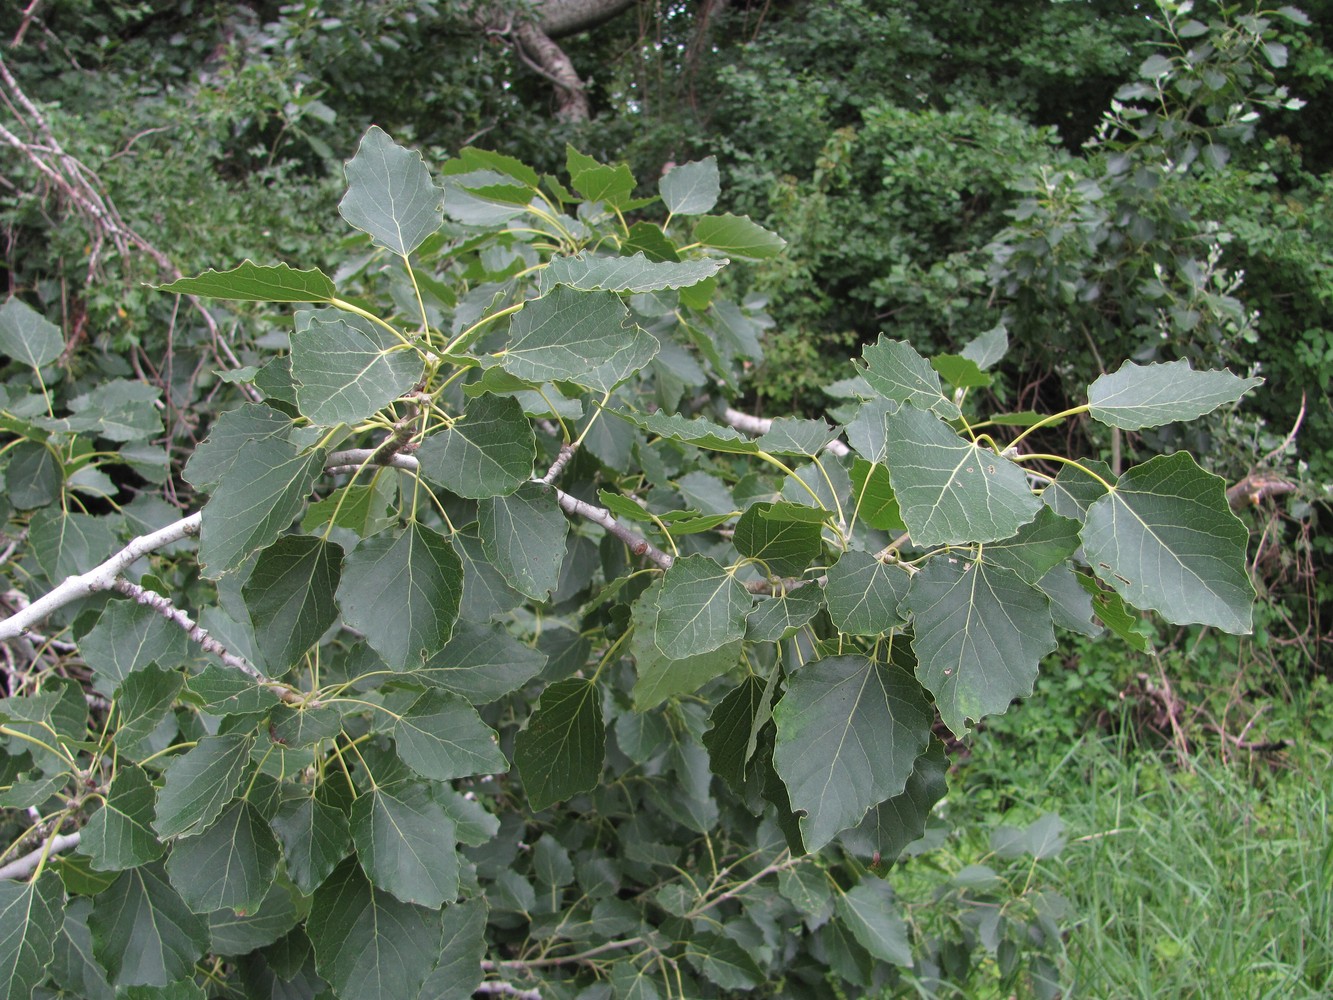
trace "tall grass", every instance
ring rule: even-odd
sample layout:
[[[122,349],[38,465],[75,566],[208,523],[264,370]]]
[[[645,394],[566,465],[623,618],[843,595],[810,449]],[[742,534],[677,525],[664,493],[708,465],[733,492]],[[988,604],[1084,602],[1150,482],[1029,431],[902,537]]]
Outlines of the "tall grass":
[[[1125,739],[1097,735],[1080,739],[1066,755],[1054,760],[1005,819],[1022,823],[1045,811],[1056,811],[1065,821],[1070,842],[1058,856],[1035,863],[1032,884],[1061,893],[1069,901],[1060,966],[1063,995],[1103,998],[1333,998],[1333,839],[1329,827],[1333,777],[1328,748],[1298,747],[1282,760],[1225,761],[1210,751],[1183,760],[1132,747]],[[952,818],[964,829],[981,817],[967,818],[970,787],[983,791],[975,803],[994,817],[986,792],[1020,772],[1035,778],[1032,757],[1013,736],[990,743],[951,783]],[[992,995],[982,964],[972,984],[958,984],[962,996]]]

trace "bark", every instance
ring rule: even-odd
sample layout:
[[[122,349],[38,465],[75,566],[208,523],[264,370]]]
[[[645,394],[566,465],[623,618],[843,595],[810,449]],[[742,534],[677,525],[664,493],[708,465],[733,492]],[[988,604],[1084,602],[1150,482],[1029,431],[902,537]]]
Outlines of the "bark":
[[[552,82],[556,92],[556,116],[558,120],[573,122],[589,120],[591,111],[584,83],[567,55],[555,40],[595,28],[617,16],[634,5],[637,0],[538,0],[532,6],[534,18],[516,23],[512,12],[506,13],[498,4],[481,17],[488,32],[511,38],[521,60],[531,69]]]

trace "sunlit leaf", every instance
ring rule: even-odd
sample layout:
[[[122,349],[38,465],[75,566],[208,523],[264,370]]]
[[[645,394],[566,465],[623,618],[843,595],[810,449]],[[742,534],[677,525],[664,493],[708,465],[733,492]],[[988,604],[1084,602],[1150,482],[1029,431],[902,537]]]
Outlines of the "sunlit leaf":
[[[1089,411],[1098,421],[1127,430],[1137,430],[1177,421],[1192,420],[1226,404],[1234,403],[1253,387],[1263,383],[1261,377],[1241,378],[1226,370],[1194,371],[1188,360],[1146,365],[1126,361],[1116,373],[1100,375],[1088,388]]]
[[[924,358],[905,342],[892,340],[881,336],[876,343],[865,347],[862,356],[866,367],[860,372],[871,387],[887,399],[923,410],[932,410],[941,418],[952,419],[959,415],[958,407],[943,394],[939,375]]]
[[[1013,699],[1031,694],[1041,658],[1056,647],[1048,598],[1009,569],[936,557],[914,576],[906,602],[913,615],[914,636],[912,646],[918,660],[917,677],[933,695],[942,720],[957,736],[967,733],[967,720],[1005,712]]]
[[[1201,470],[1191,456],[1184,452],[1156,457],[1122,474],[1114,490],[1090,506],[1082,535],[1086,556],[1095,573],[1135,607],[1156,610],[1170,622],[1209,624],[1233,633],[1248,633],[1252,626],[1252,607],[1255,595],[1246,564],[1247,529],[1229,508],[1223,479]]]
[[[704,216],[698,219],[692,229],[695,241],[733,256],[754,260],[766,259],[777,255],[787,245],[784,239],[750,220],[747,216],[738,216],[729,213],[719,216]]]
[[[355,155],[346,165],[348,189],[339,206],[339,212],[350,225],[368,234],[375,244],[405,256],[443,226],[443,192],[434,184],[419,152],[399,146],[378,126],[371,126],[362,139]]]
[[[641,252],[628,256],[607,257],[584,254],[553,258],[542,275],[543,290],[562,284],[582,291],[645,292],[694,285],[710,277],[727,265],[727,260],[709,258],[681,261],[652,261]]]
[[[318,302],[331,300],[337,294],[333,282],[318,269],[298,270],[282,263],[270,266],[259,265],[247,259],[235,268],[225,272],[209,269],[194,277],[185,277],[158,287],[162,291],[212,298],[245,301],[288,302]]]

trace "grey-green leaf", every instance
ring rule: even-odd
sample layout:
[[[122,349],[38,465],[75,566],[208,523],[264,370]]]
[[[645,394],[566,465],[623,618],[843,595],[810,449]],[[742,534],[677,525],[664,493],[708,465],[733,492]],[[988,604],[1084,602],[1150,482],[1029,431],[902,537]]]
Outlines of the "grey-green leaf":
[[[18,298],[10,298],[0,309],[0,353],[25,364],[34,369],[38,369],[57,359],[64,349],[64,338],[59,328]]]
[[[421,694],[395,721],[393,733],[399,756],[418,774],[431,780],[446,781],[478,774],[502,773],[508,770],[508,762],[499,748],[497,734],[482,721],[473,707],[461,698],[441,690],[430,690]]]
[[[284,263],[270,266],[259,265],[247,259],[233,269],[223,272],[211,269],[193,277],[184,277],[157,288],[161,291],[237,301],[289,302],[324,302],[333,298],[337,292],[331,280],[318,269],[297,270]]]
[[[275,541],[299,514],[323,463],[323,450],[303,452],[285,440],[271,439],[250,442],[236,457],[229,471],[218,483],[202,514],[199,556],[206,569],[205,576],[216,578],[240,565],[251,553]]]
[[[508,342],[499,362],[508,373],[530,382],[569,381],[604,394],[650,362],[661,348],[657,339],[630,321],[628,310],[615,292],[587,292],[560,285],[548,294],[527,303],[511,322]]]
[[[1079,521],[1057,515],[1052,507],[1045,505],[1033,521],[1023,526],[1014,537],[985,545],[982,558],[991,564],[1012,570],[1029,584],[1037,584],[1046,574],[1073,554],[1079,546]]]
[[[710,155],[702,160],[689,162],[675,166],[662,176],[658,185],[662,200],[672,215],[698,215],[710,211],[716,203],[720,193],[720,178],[716,158]]]
[[[209,947],[208,929],[204,918],[191,912],[167,880],[160,864],[155,863],[124,871],[109,888],[95,897],[89,924],[93,934],[95,956],[108,972],[108,978],[117,987],[136,985],[165,987],[191,973],[195,963]]]
[[[462,418],[446,429],[429,437],[416,452],[423,474],[461,497],[479,499],[511,494],[532,476],[535,439],[531,425],[518,401],[511,397],[485,394],[470,401]]]
[[[362,541],[345,559],[343,576],[336,595],[347,624],[363,633],[374,650],[395,670],[418,669],[426,659],[440,650],[450,638],[459,610],[463,577],[462,564],[448,539],[415,521],[400,534],[383,533]]]
[[[446,907],[442,915],[442,936],[438,962],[422,987],[419,996],[420,1000],[470,1000],[483,975],[482,961],[486,948],[485,934],[487,919],[487,905],[484,898],[475,898]]]
[[[152,828],[155,792],[146,775],[140,768],[122,762],[111,783],[104,806],[92,815],[83,829],[79,847],[79,852],[88,855],[93,868],[105,871],[133,868],[160,858],[166,849]]]
[[[911,579],[907,571],[900,565],[883,562],[867,552],[852,550],[844,553],[828,571],[824,594],[830,617],[841,630],[850,634],[879,636],[906,622],[897,609],[907,594]]]
[[[733,541],[740,555],[760,561],[768,576],[791,577],[802,573],[822,551],[821,521],[811,519],[795,520],[788,511],[809,511],[813,509],[790,504],[761,502],[746,508],[735,528]]]
[[[108,603],[94,627],[80,642],[80,651],[89,667],[94,671],[97,688],[110,696],[132,673],[154,663],[170,667],[182,662],[188,654],[188,642],[183,632],[151,608],[128,600],[117,600]]]
[[[1187,359],[1145,366],[1127,361],[1116,373],[1100,375],[1088,388],[1089,411],[1094,418],[1109,425],[1129,430],[1153,427],[1176,421],[1192,420],[1223,405],[1236,402],[1248,391],[1263,382],[1262,377],[1241,378],[1226,370],[1194,371]]]
[[[650,261],[642,251],[629,256],[606,257],[584,254],[554,257],[541,276],[543,290],[562,284],[582,291],[647,292],[692,286],[714,275],[729,263],[726,259],[707,258],[682,261]]]
[[[310,894],[323,882],[352,848],[349,826],[346,818],[341,811],[310,795],[283,802],[271,823],[273,829],[281,841],[288,875],[303,893]]]
[[[915,762],[913,772],[901,794],[890,798],[871,809],[860,825],[841,834],[839,839],[843,846],[871,865],[877,872],[893,863],[908,845],[922,836],[932,809],[947,793],[947,774],[949,763],[943,742],[933,737],[929,747]]]
[[[316,315],[310,316],[304,325],[299,324],[291,339],[291,367],[300,412],[317,425],[355,424],[373,415],[421,380],[425,365],[418,351],[408,348],[359,317]]]
[[[766,598],[761,598],[749,613],[746,620],[746,638],[756,642],[775,641],[788,638],[813,618],[824,605],[824,593],[818,585],[811,584]]]
[[[1195,623],[1213,625],[1231,633],[1248,633],[1252,626],[1252,607],[1255,595],[1246,566],[1247,529],[1230,510],[1222,479],[1203,471],[1186,452],[1159,456],[1122,474],[1113,491],[1090,505],[1081,537],[1093,571],[1135,607],[1156,610],[1174,624]]]
[[[0,880],[0,995],[18,1000],[29,997],[44,980],[53,957],[55,940],[63,921],[64,889],[58,876],[48,870],[34,881]]]
[[[237,912],[257,910],[269,890],[279,859],[278,845],[268,825],[255,807],[245,800],[237,800],[227,807],[215,822],[199,835],[182,839],[174,846],[166,866],[171,883],[192,911],[203,914],[226,908]]]
[[[931,414],[906,405],[885,417],[888,429],[887,456],[890,479],[913,543],[919,547],[994,541],[1010,537],[1037,515],[1042,502],[1033,494],[1021,469],[1006,459],[985,448],[962,440],[950,427]]]
[[[901,668],[858,656],[840,656],[808,663],[790,678],[786,694],[773,710],[778,735],[772,763],[787,786],[793,811],[804,812],[800,828],[807,848],[814,852],[829,842],[838,832],[858,824],[872,806],[903,792],[918,757],[928,744],[932,716],[919,684]]]
[[[444,193],[432,181],[421,154],[398,145],[378,126],[371,126],[361,141],[354,157],[346,165],[348,189],[339,206],[339,212],[350,225],[368,234],[376,245],[406,256],[442,227]]]
[[[786,240],[755,223],[747,216],[738,216],[728,213],[720,216],[704,216],[695,223],[693,230],[694,239],[698,242],[736,257],[758,260],[770,258],[777,255],[786,245]]]
[[[362,865],[374,884],[404,902],[435,908],[456,899],[460,887],[454,824],[422,784],[406,784],[391,788],[377,787],[361,795],[353,805],[350,820],[351,835]]]
[[[302,535],[286,535],[262,552],[241,591],[254,628],[256,644],[268,670],[275,677],[285,672],[336,620],[338,612],[334,597],[341,575],[344,554],[340,547],[317,537]]]
[[[544,600],[559,582],[560,568],[565,556],[568,522],[559,507],[556,493],[548,487],[529,481],[511,495],[484,499],[479,504],[479,528],[483,550],[511,587],[536,600]]]
[[[694,555],[676,560],[663,579],[654,637],[654,643],[667,658],[677,660],[707,652],[744,637],[745,619],[753,601],[745,588],[728,570],[707,556]]]
[[[491,626],[460,619],[449,642],[415,674],[426,682],[459,695],[475,705],[483,705],[517,689],[541,672],[547,658],[543,653],[517,640],[501,626]]]
[[[1005,712],[1013,699],[1031,694],[1041,658],[1056,647],[1048,598],[1009,569],[937,557],[915,576],[905,604],[913,613],[914,636],[912,644],[918,660],[917,676],[933,696],[944,723],[959,737],[967,732],[967,720]]]
[[[902,918],[890,884],[877,878],[864,878],[860,883],[845,893],[839,893],[834,903],[839,916],[858,942],[877,959],[910,968],[913,962],[906,921]]]
[[[538,811],[581,792],[594,788],[600,779],[605,753],[605,724],[603,719],[600,690],[592,681],[572,678],[548,685],[526,727],[515,736],[514,761],[519,770],[532,810]]]
[[[942,418],[953,419],[960,415],[958,407],[943,394],[939,376],[929,363],[906,342],[887,339],[881,335],[877,342],[864,348],[862,358],[866,365],[861,374],[872,388],[887,399],[925,410],[932,410]]]
[[[372,886],[354,860],[348,859],[315,893],[307,928],[319,974],[329,982],[339,1000],[383,1000],[387,998],[415,998],[439,956],[441,937],[441,914],[396,899]]]
[[[196,835],[208,827],[221,813],[226,804],[232,799],[249,762],[249,754],[255,738],[248,734],[232,733],[203,737],[194,747],[172,761],[166,769],[164,785],[159,793],[153,827],[161,838]]]

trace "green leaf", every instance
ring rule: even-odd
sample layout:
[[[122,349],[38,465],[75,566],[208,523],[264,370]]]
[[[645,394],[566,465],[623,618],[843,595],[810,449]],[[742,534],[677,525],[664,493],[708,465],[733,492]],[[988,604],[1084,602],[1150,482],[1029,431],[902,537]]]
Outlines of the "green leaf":
[[[339,863],[353,849],[348,822],[343,812],[309,795],[283,801],[271,823],[282,845],[286,871],[299,890],[308,895],[321,885]]]
[[[1098,619],[1109,630],[1139,652],[1147,652],[1151,647],[1150,627],[1142,620],[1142,615],[1128,606],[1118,593],[1103,587],[1096,578],[1080,573],[1074,575],[1074,581],[1080,588],[1089,603],[1089,614],[1095,613]]]
[[[765,982],[765,974],[748,951],[733,939],[717,933],[704,933],[691,936],[686,946],[686,956],[694,967],[713,983],[725,989],[751,990]]]
[[[906,531],[906,526],[902,519],[897,499],[893,491],[888,471],[883,465],[857,457],[853,462],[850,475],[858,519],[873,528],[886,531]]]
[[[310,504],[301,522],[301,530],[311,532],[331,522],[336,527],[351,529],[364,539],[391,525],[392,521],[386,514],[390,492],[384,486],[393,482],[386,478],[376,483],[365,485],[354,483],[339,488],[326,498]]]
[[[1038,582],[1038,587],[1050,598],[1053,621],[1056,626],[1095,638],[1102,633],[1102,627],[1093,620],[1094,610],[1092,596],[1082,588],[1085,581],[1100,591],[1099,585],[1090,578],[1076,573],[1068,563],[1056,567]],[[1121,603],[1119,596],[1110,591],[1104,591]]]
[[[351,835],[363,867],[374,884],[404,902],[435,908],[456,899],[459,889],[459,876],[454,825],[423,785],[411,784],[391,788],[376,787],[360,796],[353,805],[350,818]]]
[[[756,443],[759,449],[771,455],[798,456],[814,456],[823,451],[838,434],[837,429],[830,427],[822,420],[803,419],[788,417],[779,417],[772,420],[769,430],[757,439]]]
[[[716,157],[710,156],[702,160],[689,162],[675,166],[662,176],[658,185],[661,197],[669,212],[674,215],[698,215],[708,212],[716,203],[720,194],[720,180]]]
[[[581,792],[592,790],[599,783],[605,752],[605,725],[603,719],[600,689],[590,680],[571,678],[548,685],[527,725],[515,738],[514,763],[518,767],[531,808],[537,812]]]
[[[631,199],[635,183],[633,175],[626,164],[603,165],[568,145],[566,165],[574,188],[588,201],[604,201],[610,206],[621,208]]]
[[[687,418],[679,414],[666,414],[659,412],[643,414],[612,411],[651,434],[714,451],[733,454],[758,454],[760,449],[754,441],[735,429],[717,424],[705,418]]]
[[[458,151],[457,158],[465,170],[488,170],[504,174],[529,188],[536,189],[540,184],[540,177],[534,170],[515,158],[500,153],[471,146],[467,146]]]
[[[983,372],[978,364],[970,358],[951,354],[933,356],[930,361],[931,367],[947,382],[957,388],[973,388],[990,386],[992,378]]]
[[[93,936],[95,957],[107,971],[109,980],[117,987],[139,985],[164,987],[192,973],[196,962],[209,947],[208,929],[204,918],[191,912],[167,880],[160,864],[155,863],[124,871],[109,889],[95,896],[89,923]]]
[[[470,400],[462,417],[444,430],[428,437],[416,453],[424,475],[461,497],[479,499],[511,494],[532,477],[535,440],[532,428],[519,403],[514,398],[487,394]]]
[[[316,425],[355,424],[370,417],[417,384],[424,371],[424,363],[418,351],[408,348],[360,317],[327,316],[314,313],[303,326],[300,322],[291,338],[291,367],[299,410]]]
[[[900,667],[850,655],[809,662],[789,678],[787,692],[773,710],[778,735],[772,763],[788,788],[792,810],[805,813],[800,826],[807,849],[817,851],[839,832],[859,823],[871,807],[903,792],[914,765],[929,740],[932,715],[919,685]]]
[[[862,358],[866,366],[861,373],[870,387],[887,399],[923,410],[932,410],[943,419],[955,419],[960,413],[958,407],[943,394],[939,376],[929,363],[906,342],[887,339],[881,335],[877,342],[864,348]]]
[[[439,689],[423,692],[394,722],[393,734],[399,755],[407,765],[423,777],[438,781],[446,781],[478,774],[502,773],[508,770],[508,762],[499,749],[497,734],[482,721],[474,708],[461,698]]]
[[[637,676],[632,692],[634,706],[637,711],[644,711],[655,706],[673,695],[689,693],[735,666],[741,659],[741,644],[739,639],[726,642],[718,648],[683,657],[673,658],[664,654],[655,641],[655,625],[661,604],[662,581],[654,581],[632,606],[631,623],[634,630],[630,648],[635,659]]]
[[[393,670],[419,669],[425,659],[439,651],[450,638],[458,613],[463,585],[462,563],[448,539],[415,521],[399,534],[383,533],[362,541],[346,558],[336,597],[347,624],[364,634],[368,642]]]
[[[543,292],[556,285],[566,285],[582,291],[647,292],[692,286],[712,276],[728,264],[728,260],[708,258],[680,261],[652,261],[642,251],[629,256],[595,256],[582,253],[572,256],[553,257],[541,276]]]
[[[807,511],[811,509],[790,504],[761,502],[752,505],[743,513],[735,528],[733,542],[741,555],[761,562],[770,576],[789,577],[802,573],[822,552],[821,525],[820,521],[792,520],[788,510]]]
[[[948,758],[943,743],[933,737],[927,749],[915,762],[913,771],[903,792],[873,807],[858,826],[841,834],[839,838],[844,847],[869,863],[877,873],[895,861],[906,847],[924,834],[927,821],[934,807],[947,793]]]
[[[657,224],[641,220],[630,225],[628,236],[621,243],[620,248],[622,253],[628,254],[642,252],[650,261],[661,262],[679,262],[680,258],[674,244]],[[711,281],[688,287],[699,289],[707,288],[715,283]]]
[[[440,952],[442,914],[396,900],[390,895],[372,887],[354,860],[349,859],[315,892],[307,928],[319,974],[329,982],[339,1000],[379,1000],[417,997]]]
[[[254,628],[256,644],[270,674],[280,676],[337,620],[338,610],[333,598],[342,572],[343,552],[339,546],[309,535],[286,535],[262,551],[242,589],[242,594]]]
[[[236,670],[209,664],[202,672],[187,678],[186,688],[199,699],[203,708],[211,714],[220,716],[256,714],[268,711],[279,703],[277,695],[270,689]]]
[[[279,855],[278,845],[267,823],[255,807],[245,800],[237,800],[226,808],[215,822],[200,834],[179,840],[174,846],[166,866],[171,883],[192,911],[203,914],[226,908],[238,912],[252,912],[258,909],[268,891],[277,867]]]
[[[117,689],[115,700],[119,715],[119,722],[114,737],[117,747],[123,752],[131,751],[139,741],[151,735],[169,711],[184,682],[179,671],[165,671],[151,667],[133,673],[125,679]]]
[[[889,434],[887,448],[890,479],[913,542],[918,547],[995,541],[1013,536],[1021,526],[1035,518],[1042,502],[1033,494],[1021,469],[996,453],[963,440],[944,423],[929,413],[905,406],[886,417]]]
[[[271,945],[285,935],[299,922],[303,915],[298,909],[290,889],[284,882],[274,882],[257,909],[241,915],[229,910],[219,910],[208,915],[212,953],[224,955],[243,955],[255,949]]]
[[[1232,633],[1250,633],[1255,594],[1246,566],[1247,529],[1230,510],[1223,480],[1202,470],[1189,454],[1181,452],[1168,456],[1159,456],[1122,474],[1113,491],[1089,506],[1082,537],[1086,556],[1095,573],[1135,607],[1156,610],[1172,623],[1210,624]]]
[[[676,560],[664,575],[653,642],[668,659],[680,660],[713,650],[744,637],[745,617],[752,605],[752,597],[732,573],[707,556],[693,555]]]
[[[154,663],[171,668],[185,660],[189,651],[188,640],[182,631],[151,608],[130,600],[114,600],[109,602],[93,628],[79,643],[80,651],[85,661],[97,676],[97,688],[108,694],[112,693],[133,673]]]
[[[231,270],[223,272],[211,269],[193,277],[186,277],[157,287],[161,291],[227,300],[277,302],[327,302],[336,296],[336,290],[332,281],[318,269],[297,270],[284,263],[271,266],[258,265],[247,259]]]
[[[750,220],[748,216],[738,216],[728,213],[720,216],[704,216],[697,220],[693,228],[693,236],[695,241],[733,256],[753,260],[760,260],[777,256],[786,245],[786,240]]]
[[[486,949],[485,933],[487,921],[487,904],[484,898],[475,898],[446,907],[442,915],[442,937],[438,962],[422,987],[419,995],[422,1000],[470,1000],[484,976],[482,962]]]
[[[251,734],[233,733],[203,737],[196,746],[171,761],[164,774],[164,784],[159,794],[153,826],[161,838],[197,835],[214,822],[235,794],[249,763],[249,755],[255,741]]]
[[[914,635],[912,646],[918,659],[917,678],[933,694],[943,722],[959,737],[967,732],[967,719],[979,720],[986,715],[1005,712],[1013,699],[1031,694],[1041,658],[1056,647],[1048,598],[1008,569],[937,556],[915,575],[905,605],[913,614]]]
[[[58,419],[38,421],[39,425],[51,430],[96,435],[120,442],[142,440],[162,434],[162,418],[157,408],[161,394],[158,388],[123,379],[114,379],[71,399],[68,404],[71,415]]]
[[[45,980],[54,952],[54,944],[63,922],[64,890],[60,880],[53,872],[47,871],[31,882],[12,880],[0,881],[0,994],[17,1000],[30,997],[35,989]]]
[[[559,582],[560,569],[564,559],[569,524],[559,507],[556,493],[548,487],[529,481],[511,495],[482,500],[478,505],[479,527],[483,551],[510,586],[534,600],[544,601]]]
[[[65,342],[60,329],[18,298],[10,298],[0,309],[0,352],[7,356],[36,370],[57,359],[64,350]]]
[[[1193,371],[1188,360],[1142,366],[1128,361],[1115,373],[1102,375],[1088,387],[1089,412],[1096,420],[1123,429],[1134,430],[1194,419],[1223,405],[1236,402],[1248,391],[1264,382],[1260,377],[1241,378],[1226,370]]]
[[[1089,507],[1108,492],[1105,484],[1116,478],[1109,466],[1098,460],[1084,459],[1076,465],[1064,465],[1055,479],[1042,492],[1042,501],[1061,516],[1080,522],[1084,521]]]
[[[518,689],[540,673],[547,659],[543,653],[517,640],[501,626],[489,626],[460,619],[449,642],[414,675],[426,682],[458,695],[475,705],[483,705]]]
[[[530,301],[511,321],[507,345],[499,358],[504,371],[529,382],[567,381],[605,394],[649,363],[661,349],[657,339],[633,323],[623,302],[614,292],[584,292],[562,285],[540,298]]]
[[[348,188],[338,210],[346,222],[369,235],[375,244],[405,257],[443,226],[443,192],[432,181],[421,154],[398,145],[378,126],[371,126],[360,142],[356,154],[346,165]]]
[[[1050,506],[1042,508],[1035,519],[1022,527],[1014,537],[985,545],[982,552],[983,560],[993,565],[1010,569],[1026,582],[1035,585],[1049,572],[1073,554],[1079,546],[1079,521],[1059,516]]]
[[[52,978],[61,989],[82,1000],[115,1000],[115,994],[107,980],[105,972],[93,957],[93,939],[88,924],[92,903],[88,897],[75,897],[67,904],[59,936],[55,942],[55,952],[51,970]]]
[[[813,618],[824,605],[824,592],[818,585],[810,584],[768,598],[760,598],[748,615],[746,621],[746,638],[754,642],[776,641],[789,638]]]
[[[79,846],[80,853],[87,855],[93,868],[104,871],[124,870],[145,864],[160,858],[166,849],[152,828],[155,792],[146,775],[140,768],[122,762],[111,782],[104,806],[92,815],[83,829]]]
[[[201,490],[208,491],[215,487],[226,474],[239,454],[260,443],[275,439],[284,442],[294,426],[290,418],[264,404],[247,404],[222,414],[213,424],[206,440],[195,449],[184,469],[184,478],[192,485]]]
[[[840,630],[849,634],[879,636],[906,623],[899,610],[899,606],[908,593],[911,577],[901,565],[883,562],[870,553],[851,549],[844,553],[828,571],[824,594],[830,617]]]
[[[771,718],[766,706],[767,686],[762,678],[751,674],[717,703],[709,717],[709,728],[701,739],[709,754],[710,768],[738,795],[744,796],[748,769],[756,748],[758,731]]]
[[[877,878],[863,880],[849,891],[836,894],[835,905],[838,915],[857,941],[876,959],[905,967],[912,967],[913,961],[906,922],[901,915],[892,890],[888,883]]]
[[[252,442],[238,454],[224,477],[219,481],[202,513],[199,558],[206,568],[205,575],[214,579],[237,567],[253,552],[274,542],[299,514],[323,465],[324,451],[303,452],[285,440],[270,439]]]

